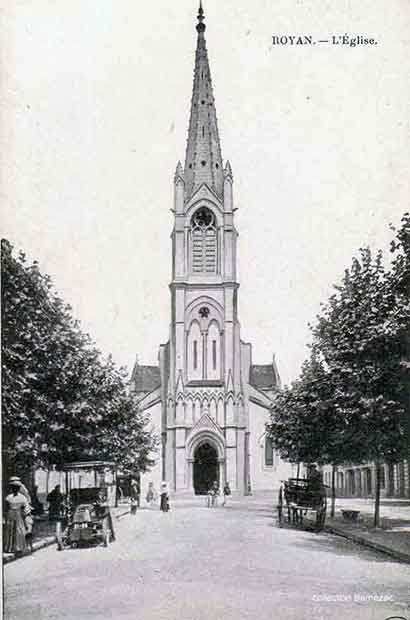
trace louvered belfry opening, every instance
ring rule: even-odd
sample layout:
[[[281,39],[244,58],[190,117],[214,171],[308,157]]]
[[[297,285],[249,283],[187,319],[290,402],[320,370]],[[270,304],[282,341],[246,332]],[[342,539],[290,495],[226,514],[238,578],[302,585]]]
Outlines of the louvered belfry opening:
[[[193,273],[216,273],[217,269],[217,230],[215,217],[211,210],[206,207],[200,207],[194,214],[191,220],[191,267]]]

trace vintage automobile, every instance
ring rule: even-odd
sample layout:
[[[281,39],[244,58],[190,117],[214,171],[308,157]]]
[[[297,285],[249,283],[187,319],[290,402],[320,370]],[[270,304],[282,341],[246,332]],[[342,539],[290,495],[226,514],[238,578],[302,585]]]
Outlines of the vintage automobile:
[[[56,523],[56,538],[58,551],[68,547],[75,548],[82,546],[95,545],[103,544],[106,548],[110,542],[115,540],[114,528],[110,510],[100,489],[99,488],[89,489],[87,491],[88,502],[76,503],[74,498],[80,494],[77,493],[71,494],[65,505],[65,517]]]

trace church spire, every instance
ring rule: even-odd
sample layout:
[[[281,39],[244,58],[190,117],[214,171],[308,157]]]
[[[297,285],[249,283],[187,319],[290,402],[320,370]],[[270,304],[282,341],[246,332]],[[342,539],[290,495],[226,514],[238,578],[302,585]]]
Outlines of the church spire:
[[[221,197],[223,192],[223,172],[221,151],[208,57],[204,33],[206,28],[204,21],[204,13],[201,0],[200,2],[196,26],[197,34],[197,42],[193,88],[184,173],[185,183],[186,201],[199,186],[205,183]]]

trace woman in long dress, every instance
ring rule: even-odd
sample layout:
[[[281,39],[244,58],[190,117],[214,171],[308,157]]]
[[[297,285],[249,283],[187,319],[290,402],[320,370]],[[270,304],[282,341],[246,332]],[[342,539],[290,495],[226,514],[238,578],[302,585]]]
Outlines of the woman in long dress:
[[[169,510],[169,495],[168,491],[167,484],[166,482],[163,482],[161,486],[161,492],[160,507],[161,511],[166,512],[170,511]]]
[[[5,497],[5,514],[6,520],[5,529],[4,548],[5,552],[21,554],[26,550],[26,536],[27,530],[25,520],[31,514],[31,508],[26,496],[20,492],[21,483],[18,478],[14,477],[10,479],[10,488],[11,492]]]

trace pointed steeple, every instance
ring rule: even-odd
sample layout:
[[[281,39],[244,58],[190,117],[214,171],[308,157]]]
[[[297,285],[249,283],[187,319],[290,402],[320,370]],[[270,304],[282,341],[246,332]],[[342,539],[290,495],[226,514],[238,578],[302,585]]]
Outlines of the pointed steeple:
[[[224,171],[224,175],[225,177],[229,177],[232,179],[233,177],[231,165],[229,161],[227,159]]]
[[[230,393],[234,394],[234,387],[232,374],[232,370],[230,369],[229,368],[228,376],[226,384],[226,391],[228,394]]]
[[[176,390],[176,396],[178,397],[179,394],[183,394],[184,390],[184,384],[182,375],[182,371],[180,368],[177,380],[176,387],[175,392]]]
[[[180,161],[178,161],[174,177],[174,182],[176,183],[180,178],[183,182],[184,180],[184,175],[182,166]]]
[[[184,173],[185,183],[185,200],[189,199],[198,187],[204,182],[221,197],[223,192],[223,172],[221,151],[209,64],[204,33],[206,27],[204,23],[204,12],[200,1],[197,29],[197,42],[193,88]]]

